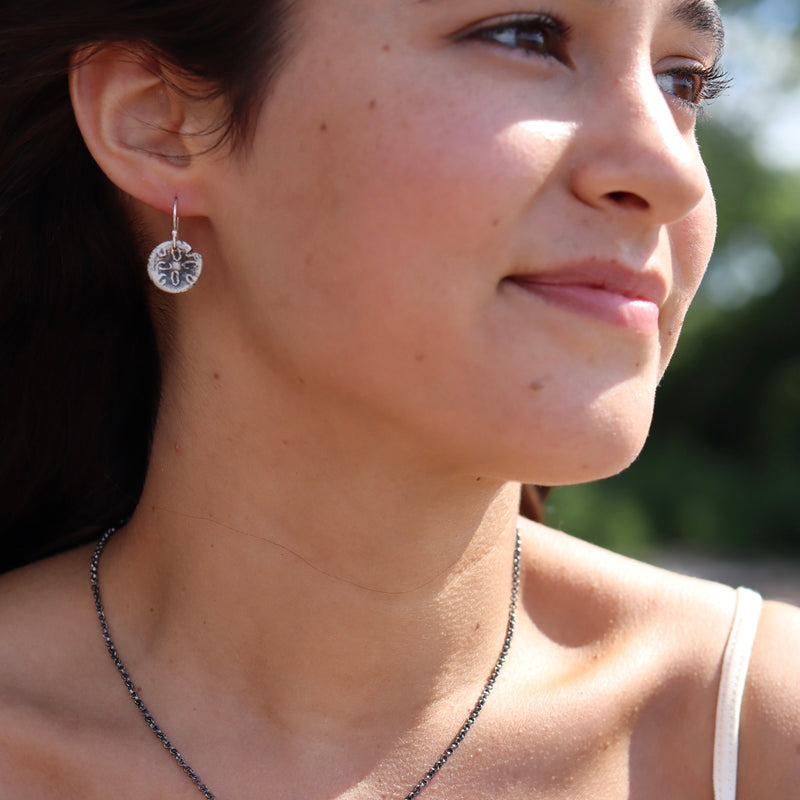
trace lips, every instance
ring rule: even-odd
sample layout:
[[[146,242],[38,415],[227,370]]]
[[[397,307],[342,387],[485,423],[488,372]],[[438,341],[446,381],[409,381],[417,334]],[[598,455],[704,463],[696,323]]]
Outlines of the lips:
[[[637,333],[650,334],[658,331],[659,312],[668,295],[668,284],[660,273],[648,269],[642,270],[630,269],[616,262],[603,262],[593,260],[532,273],[509,276],[506,281],[518,288],[537,297],[549,305],[625,328]]]

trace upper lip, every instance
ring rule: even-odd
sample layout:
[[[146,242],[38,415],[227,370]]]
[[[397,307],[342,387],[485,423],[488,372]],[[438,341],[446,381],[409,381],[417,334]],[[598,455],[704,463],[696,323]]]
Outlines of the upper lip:
[[[509,280],[520,283],[545,285],[582,286],[622,295],[631,299],[651,302],[661,307],[669,296],[669,285],[663,274],[656,269],[648,266],[636,268],[614,259],[609,260],[589,259],[526,273],[519,273],[508,276]]]

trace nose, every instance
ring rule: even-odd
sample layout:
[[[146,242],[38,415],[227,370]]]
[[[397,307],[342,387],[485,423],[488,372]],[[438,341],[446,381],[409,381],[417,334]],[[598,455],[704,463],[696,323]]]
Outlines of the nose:
[[[674,106],[659,87],[649,66],[636,77],[618,76],[613,79],[613,90],[609,92],[608,75],[605,79],[606,85],[602,90],[596,85],[590,89],[592,100],[585,104],[586,112],[575,133],[571,175],[571,190],[580,201],[594,208],[644,219],[653,224],[668,224],[684,218],[697,206],[710,190],[707,175],[694,137],[692,109]]]

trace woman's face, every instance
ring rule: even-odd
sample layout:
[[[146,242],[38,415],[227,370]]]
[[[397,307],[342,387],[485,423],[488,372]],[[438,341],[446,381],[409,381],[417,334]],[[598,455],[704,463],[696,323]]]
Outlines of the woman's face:
[[[695,140],[696,111],[717,53],[717,11],[703,0],[550,0],[301,0],[293,50],[259,117],[252,150],[233,160],[215,162],[213,225],[218,262],[208,290],[229,292],[235,303],[235,323],[277,385],[303,395],[303,407],[326,411],[337,424],[355,426],[444,462],[460,463],[472,474],[556,484],[592,479],[621,469],[637,455],[649,426],[654,393],[710,254],[715,230],[714,204]]]

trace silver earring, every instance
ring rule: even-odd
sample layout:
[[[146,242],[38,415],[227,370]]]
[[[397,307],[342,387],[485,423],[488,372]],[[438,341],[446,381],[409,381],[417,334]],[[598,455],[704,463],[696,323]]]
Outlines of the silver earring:
[[[173,221],[171,241],[163,242],[153,249],[148,260],[148,273],[152,282],[161,290],[170,293],[181,293],[187,291],[197,282],[202,270],[202,257],[200,253],[193,252],[191,246],[185,242],[178,239],[178,221],[177,206],[178,200],[176,196],[173,206]]]

